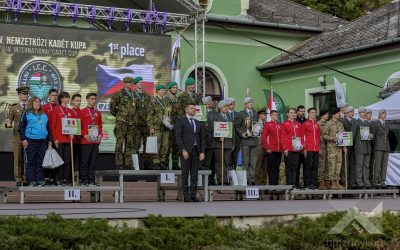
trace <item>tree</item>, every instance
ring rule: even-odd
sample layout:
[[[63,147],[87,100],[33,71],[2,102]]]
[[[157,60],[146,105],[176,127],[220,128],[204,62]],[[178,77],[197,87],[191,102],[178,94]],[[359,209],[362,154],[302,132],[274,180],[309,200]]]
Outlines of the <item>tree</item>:
[[[392,1],[390,0],[292,0],[298,3],[302,4],[316,10],[342,18],[348,20],[353,20],[367,13],[368,12],[380,7]]]

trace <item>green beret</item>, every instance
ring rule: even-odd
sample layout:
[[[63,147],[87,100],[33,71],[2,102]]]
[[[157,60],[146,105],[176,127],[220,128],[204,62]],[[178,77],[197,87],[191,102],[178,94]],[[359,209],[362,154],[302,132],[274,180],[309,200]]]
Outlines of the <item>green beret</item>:
[[[136,84],[140,81],[144,79],[140,76],[136,76],[138,77],[135,77],[133,83]]]
[[[186,79],[188,80],[185,81],[185,84],[186,86],[195,84],[195,79],[190,77]]]
[[[165,89],[165,86],[160,84],[161,85],[157,85],[156,87],[156,91],[158,91],[162,89]]]
[[[178,85],[175,81],[171,81],[173,82],[169,82],[167,85],[167,88],[170,89],[174,86],[178,86]]]
[[[124,77],[123,80],[124,83],[132,83],[133,79],[134,78],[128,77]]]

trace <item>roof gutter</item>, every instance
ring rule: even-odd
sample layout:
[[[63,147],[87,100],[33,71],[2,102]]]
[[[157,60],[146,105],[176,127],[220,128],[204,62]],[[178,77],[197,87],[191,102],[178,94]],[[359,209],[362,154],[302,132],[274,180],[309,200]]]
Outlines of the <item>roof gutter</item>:
[[[284,68],[291,65],[296,65],[314,62],[318,60],[327,59],[329,58],[343,56],[360,52],[367,50],[374,49],[380,49],[378,48],[400,43],[400,37],[382,41],[367,45],[358,46],[333,52],[329,52],[309,57],[304,59],[302,58],[296,59],[289,61],[274,63],[267,63],[263,65],[257,66],[256,69],[260,71],[270,70],[279,71],[279,68]]]
[[[260,21],[247,19],[239,17],[231,17],[219,15],[207,14],[207,21],[222,22],[236,24],[252,26],[268,28],[279,29],[283,29],[297,31],[309,32],[316,33],[320,33],[324,32],[324,29],[319,28],[311,27],[296,25],[284,24],[280,23],[262,22]]]

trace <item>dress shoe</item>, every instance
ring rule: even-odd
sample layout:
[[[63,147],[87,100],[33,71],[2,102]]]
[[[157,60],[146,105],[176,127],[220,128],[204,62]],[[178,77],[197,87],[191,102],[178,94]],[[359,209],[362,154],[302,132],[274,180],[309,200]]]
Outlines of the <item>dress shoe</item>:
[[[23,183],[21,182],[17,182],[16,184],[16,188],[17,187],[23,186]]]
[[[196,197],[191,197],[191,201],[194,202],[202,202]]]
[[[184,202],[192,202],[192,199],[187,197],[185,199],[184,197]]]

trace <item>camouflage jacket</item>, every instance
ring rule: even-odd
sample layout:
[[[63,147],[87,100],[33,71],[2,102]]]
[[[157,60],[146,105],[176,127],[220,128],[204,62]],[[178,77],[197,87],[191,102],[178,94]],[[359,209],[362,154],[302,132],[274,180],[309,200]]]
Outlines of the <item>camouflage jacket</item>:
[[[113,116],[115,116],[117,121],[124,122],[128,124],[126,125],[134,125],[134,121],[136,114],[137,109],[135,100],[135,96],[132,90],[127,90],[123,88],[114,94],[111,99],[110,104],[110,111]]]
[[[170,117],[171,114],[172,106],[168,99],[166,98],[161,99],[158,95],[151,99],[150,105],[148,111],[147,120],[148,128],[153,129],[168,130],[166,126],[164,125],[162,120],[163,116],[167,113],[167,109]]]
[[[14,141],[19,141],[19,134],[18,129],[22,114],[25,109],[18,103],[13,103],[15,104],[12,104],[8,114],[7,116],[7,120],[8,118],[12,124],[13,122],[13,131]]]
[[[179,117],[179,111],[178,98],[175,94],[175,96],[169,92],[165,97],[164,99],[168,102],[171,107],[171,121],[172,121],[174,125],[176,121]]]
[[[146,92],[144,90],[142,94],[140,94],[136,88],[133,92],[134,94],[136,106],[136,111],[134,121],[134,125],[139,126],[147,126],[147,117],[149,112],[149,108],[151,104],[151,99],[150,95]]]
[[[196,105],[201,105],[202,103],[202,95],[199,93],[197,93],[191,94],[186,91],[185,91],[178,97],[179,115],[179,116],[183,116],[185,113],[185,106],[189,103],[193,103]]]
[[[336,146],[336,142],[334,139],[337,135],[338,132],[344,132],[344,128],[342,123],[338,120],[336,121],[330,120],[324,125],[323,130],[323,138],[326,142],[327,143],[327,147],[331,146]]]
[[[320,148],[322,149],[326,149],[327,145],[327,143],[324,139],[323,136],[323,129],[327,122],[325,122],[321,120],[320,120],[317,122],[320,126],[322,134],[321,132],[320,137]]]

